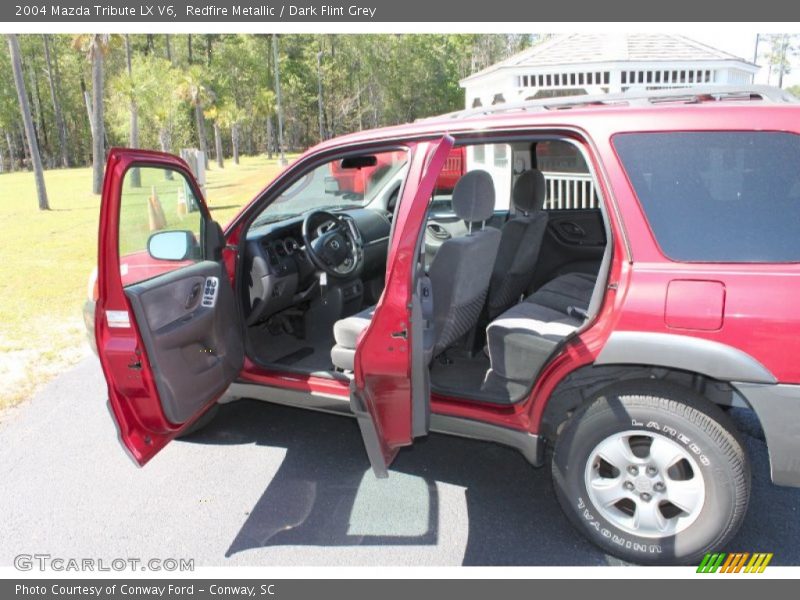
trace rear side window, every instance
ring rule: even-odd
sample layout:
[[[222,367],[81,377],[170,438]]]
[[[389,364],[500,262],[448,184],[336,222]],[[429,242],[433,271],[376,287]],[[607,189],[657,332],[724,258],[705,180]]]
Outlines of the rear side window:
[[[800,135],[776,132],[687,132],[618,134],[613,139],[613,143],[662,251],[672,260],[700,262],[800,262]]]

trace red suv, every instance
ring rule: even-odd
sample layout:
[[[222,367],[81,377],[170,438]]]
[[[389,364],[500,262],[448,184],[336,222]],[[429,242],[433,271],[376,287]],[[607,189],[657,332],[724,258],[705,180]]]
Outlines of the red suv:
[[[800,319],[795,303],[800,295],[800,105],[776,89],[716,87],[544,100],[476,109],[410,124],[345,136],[313,147],[264,188],[223,231],[212,219],[186,163],[173,156],[140,150],[113,150],[108,160],[100,219],[97,300],[88,310],[122,445],[141,466],[173,439],[198,425],[218,402],[252,398],[356,417],[374,473],[383,478],[397,452],[431,430],[515,447],[533,466],[552,465],[554,487],[565,512],[580,531],[606,551],[639,564],[689,563],[729,542],[747,512],[751,468],[739,432],[725,413],[730,406],[753,410],[766,434],[774,484],[800,486]],[[334,164],[336,173],[373,169],[369,187],[344,194],[329,182]],[[463,174],[451,191],[435,184],[454,147],[460,149]]]

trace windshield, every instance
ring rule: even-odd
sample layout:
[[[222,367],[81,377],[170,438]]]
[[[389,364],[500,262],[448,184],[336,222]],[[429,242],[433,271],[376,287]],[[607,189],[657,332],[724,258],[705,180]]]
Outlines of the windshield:
[[[309,210],[327,210],[362,207],[370,203],[389,183],[394,181],[400,172],[407,165],[407,153],[403,151],[391,151],[334,160],[318,167],[300,177],[261,213],[254,223],[261,224],[277,221],[297,216]]]

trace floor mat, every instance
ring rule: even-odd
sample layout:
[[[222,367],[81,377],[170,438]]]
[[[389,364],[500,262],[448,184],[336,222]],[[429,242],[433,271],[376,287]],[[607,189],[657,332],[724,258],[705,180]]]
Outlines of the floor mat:
[[[446,363],[439,357],[434,359],[431,364],[431,382],[434,387],[441,390],[450,390],[463,393],[479,392],[490,364],[487,356],[482,351],[471,358],[465,351],[448,350],[446,354],[448,359]]]
[[[285,365],[290,365],[294,364],[307,357],[311,356],[314,352],[314,348],[310,347],[303,347],[275,361],[275,363]]]
[[[284,333],[274,335],[261,328],[250,328],[249,333],[249,340],[256,357],[262,362],[268,364],[278,364],[311,371],[332,371],[333,367],[330,355],[334,342],[332,335],[321,337],[317,339],[299,339],[292,335]]]

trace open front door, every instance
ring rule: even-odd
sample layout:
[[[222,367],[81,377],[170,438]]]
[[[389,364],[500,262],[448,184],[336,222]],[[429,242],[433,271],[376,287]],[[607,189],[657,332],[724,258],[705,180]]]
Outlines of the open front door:
[[[137,150],[112,149],[107,162],[101,205],[98,256],[98,299],[95,312],[95,331],[98,353],[108,386],[110,410],[118,426],[121,442],[135,461],[141,466],[217,401],[242,368],[244,357],[242,334],[232,288],[220,255],[224,242],[220,226],[210,219],[199,188],[185,163],[173,155]]]
[[[357,418],[373,470],[378,477],[386,477],[388,467],[401,447],[412,444],[413,438],[427,433],[429,417],[429,374],[426,355],[425,306],[429,304],[429,289],[421,263],[420,240],[428,205],[438,178],[454,142],[450,136],[432,142],[418,145],[395,218],[394,232],[390,243],[385,289],[377,305],[371,322],[359,341],[356,349],[354,379],[351,392],[351,409]]]

